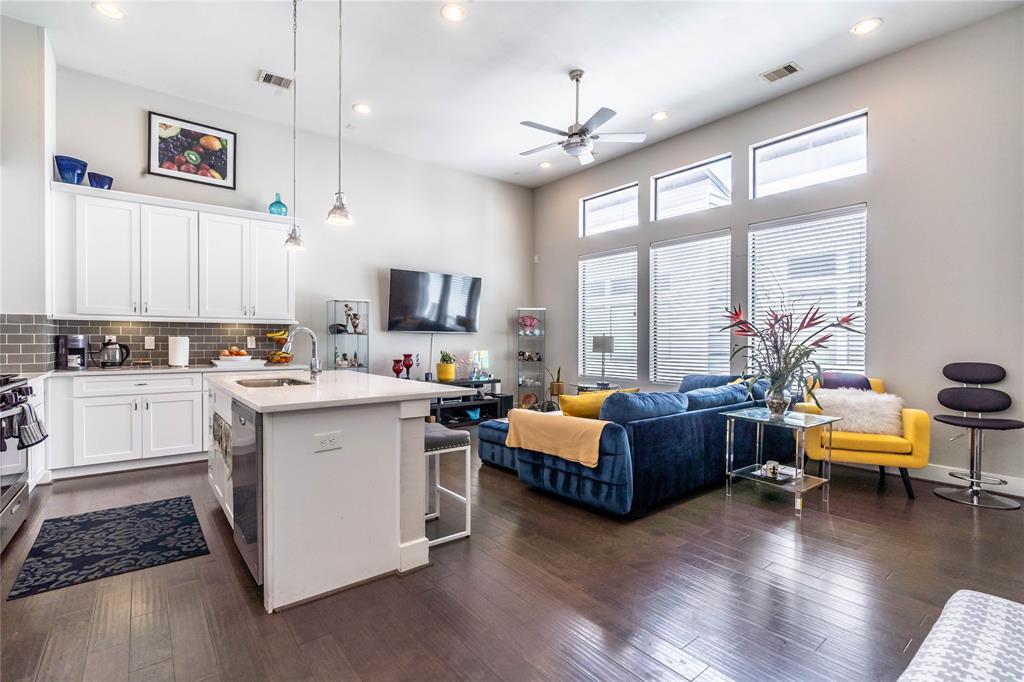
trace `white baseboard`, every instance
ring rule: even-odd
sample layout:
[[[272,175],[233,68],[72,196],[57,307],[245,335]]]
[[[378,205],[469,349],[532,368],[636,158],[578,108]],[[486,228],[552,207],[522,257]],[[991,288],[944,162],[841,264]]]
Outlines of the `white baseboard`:
[[[909,469],[910,478],[946,484],[956,487],[964,487],[968,484],[964,481],[951,477],[950,472],[967,470],[963,467],[953,467],[935,464],[930,464],[922,469]],[[1017,477],[998,474],[988,474],[1007,481],[1007,486],[982,486],[992,492],[1024,497],[1024,477]],[[846,466],[877,471],[877,467],[872,465],[850,464],[836,462],[837,466]],[[887,470],[892,475],[898,475],[898,470],[890,466]]]
[[[172,465],[207,460],[207,453],[201,452],[147,459],[138,459],[126,461],[55,469],[51,470],[53,480],[58,480],[118,472]]]
[[[429,562],[429,543],[428,538],[424,537],[405,543],[400,543],[399,548],[399,563],[398,570],[400,574],[428,564]]]

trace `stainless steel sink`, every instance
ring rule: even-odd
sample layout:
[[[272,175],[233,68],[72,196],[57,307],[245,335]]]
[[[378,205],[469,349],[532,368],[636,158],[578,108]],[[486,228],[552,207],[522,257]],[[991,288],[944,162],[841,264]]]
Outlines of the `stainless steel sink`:
[[[310,385],[312,382],[291,378],[267,378],[265,379],[246,379],[236,380],[236,383],[244,387],[251,388],[274,387],[301,386]]]

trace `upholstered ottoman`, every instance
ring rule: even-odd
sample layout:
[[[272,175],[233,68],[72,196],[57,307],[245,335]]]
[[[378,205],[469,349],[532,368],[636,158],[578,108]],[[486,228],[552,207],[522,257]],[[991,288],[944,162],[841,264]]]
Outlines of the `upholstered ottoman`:
[[[514,450],[505,446],[509,425],[507,418],[490,420],[482,423],[478,426],[479,447],[478,452],[481,460],[492,465],[513,471],[516,471],[516,455]]]

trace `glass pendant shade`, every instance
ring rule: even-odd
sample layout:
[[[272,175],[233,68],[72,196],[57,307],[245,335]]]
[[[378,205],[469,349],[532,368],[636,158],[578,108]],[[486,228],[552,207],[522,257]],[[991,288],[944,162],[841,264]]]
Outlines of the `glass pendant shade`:
[[[305,251],[305,246],[297,224],[290,227],[284,247],[288,250],[293,251]]]
[[[329,224],[343,226],[354,225],[354,220],[347,205],[346,197],[344,192],[337,192],[335,196],[335,202],[326,219]]]

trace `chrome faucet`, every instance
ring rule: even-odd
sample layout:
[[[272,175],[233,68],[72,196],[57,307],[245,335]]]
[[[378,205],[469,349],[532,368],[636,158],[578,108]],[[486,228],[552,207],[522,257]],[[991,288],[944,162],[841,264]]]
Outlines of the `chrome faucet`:
[[[307,327],[301,326],[295,328],[289,332],[288,338],[285,344],[282,348],[282,352],[290,353],[294,336],[298,332],[304,332],[308,334],[311,339],[312,344],[310,366],[310,376],[312,381],[316,381],[322,370],[318,355],[318,342],[315,333]]]

